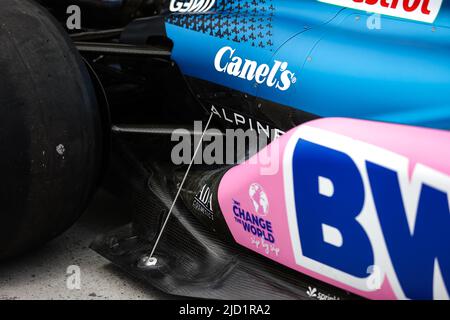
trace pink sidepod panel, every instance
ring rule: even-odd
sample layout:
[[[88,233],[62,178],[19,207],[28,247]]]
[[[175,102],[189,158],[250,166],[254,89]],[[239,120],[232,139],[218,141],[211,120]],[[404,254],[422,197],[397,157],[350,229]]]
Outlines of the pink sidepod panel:
[[[257,253],[288,267],[338,287],[371,299],[448,299],[450,280],[450,231],[449,195],[450,191],[450,132],[344,118],[327,118],[308,122],[288,132],[246,162],[231,169],[224,176],[219,187],[219,204],[228,226],[236,242]]]

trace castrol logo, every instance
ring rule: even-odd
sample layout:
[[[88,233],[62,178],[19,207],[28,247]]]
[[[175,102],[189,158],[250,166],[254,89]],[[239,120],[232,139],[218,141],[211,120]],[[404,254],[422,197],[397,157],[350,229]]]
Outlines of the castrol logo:
[[[350,8],[387,15],[402,18],[424,22],[433,23],[435,20],[440,10],[442,4],[442,0],[318,0],[318,1]]]

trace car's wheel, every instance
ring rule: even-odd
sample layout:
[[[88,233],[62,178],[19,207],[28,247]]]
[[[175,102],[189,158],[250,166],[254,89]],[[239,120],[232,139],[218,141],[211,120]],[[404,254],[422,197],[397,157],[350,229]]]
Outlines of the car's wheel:
[[[15,255],[37,246],[58,235],[72,224],[84,210],[96,186],[101,157],[101,126],[95,95],[89,75],[78,53],[66,35],[44,8],[30,0],[1,0],[0,9],[0,194],[0,260]]]

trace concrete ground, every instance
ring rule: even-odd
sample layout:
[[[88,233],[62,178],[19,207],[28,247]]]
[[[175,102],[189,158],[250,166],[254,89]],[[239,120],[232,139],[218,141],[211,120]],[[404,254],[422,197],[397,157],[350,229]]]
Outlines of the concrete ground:
[[[19,258],[0,264],[0,300],[7,299],[121,299],[166,299],[170,297],[144,284],[140,283],[126,274],[89,248],[91,242],[97,234],[128,222],[124,214],[125,209],[112,197],[104,191],[99,191],[85,214],[72,228],[59,237],[38,250]],[[80,289],[68,289],[67,283],[70,276],[67,272],[68,267],[73,265],[80,267]]]

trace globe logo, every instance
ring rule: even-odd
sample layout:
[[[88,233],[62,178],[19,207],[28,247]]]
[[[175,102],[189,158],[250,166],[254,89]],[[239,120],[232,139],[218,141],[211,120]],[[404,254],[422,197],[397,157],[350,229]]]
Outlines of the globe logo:
[[[249,195],[254,207],[256,213],[261,216],[266,216],[268,213],[269,207],[269,203],[267,195],[263,189],[262,186],[257,183],[254,183],[250,185],[249,191]]]

